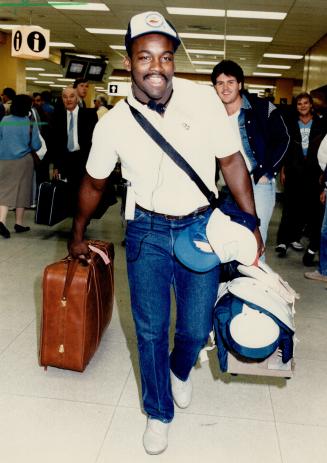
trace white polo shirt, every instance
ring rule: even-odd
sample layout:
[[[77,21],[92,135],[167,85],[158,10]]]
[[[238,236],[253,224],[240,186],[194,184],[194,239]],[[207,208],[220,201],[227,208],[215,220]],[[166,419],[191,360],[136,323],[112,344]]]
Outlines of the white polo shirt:
[[[110,174],[119,159],[121,163],[123,177],[129,181],[134,192],[136,203],[149,210],[172,215],[185,215],[209,203],[192,180],[168,156],[150,137],[133,117],[125,101],[121,100],[116,106],[99,120],[93,134],[92,146],[86,168],[90,176],[99,179],[106,178]],[[191,165],[210,189],[218,194],[215,182],[215,157],[221,158],[237,152],[239,147],[223,105],[212,87],[197,84],[188,80],[173,78],[173,95],[167,107],[164,117],[135,100],[131,91],[128,97],[129,103],[140,111]]]

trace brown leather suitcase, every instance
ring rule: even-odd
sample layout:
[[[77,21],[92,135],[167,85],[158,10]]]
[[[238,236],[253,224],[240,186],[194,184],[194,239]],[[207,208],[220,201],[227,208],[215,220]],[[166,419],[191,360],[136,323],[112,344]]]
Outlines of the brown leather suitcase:
[[[67,258],[49,265],[45,268],[43,280],[43,308],[39,359],[41,365],[45,367],[50,366],[82,372],[94,354],[100,342],[103,332],[110,322],[113,308],[114,286],[113,271],[114,249],[113,244],[100,241],[89,241],[92,248],[90,261],[88,265],[84,265],[77,261]]]

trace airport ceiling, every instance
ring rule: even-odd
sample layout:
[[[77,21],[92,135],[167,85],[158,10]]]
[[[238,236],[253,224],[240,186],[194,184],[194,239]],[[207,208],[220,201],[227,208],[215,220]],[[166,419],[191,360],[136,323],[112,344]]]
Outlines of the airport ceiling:
[[[47,0],[5,0],[0,2],[0,30],[7,32],[3,25],[38,25],[50,30],[50,42],[63,42],[72,44],[74,48],[66,48],[62,46],[51,46],[50,50],[53,57],[60,57],[61,50],[71,53],[84,53],[106,57],[109,63],[108,72],[123,70],[122,60],[125,50],[114,47],[122,47],[124,42],[124,32],[131,16],[144,11],[159,11],[174,24],[182,39],[182,44],[177,53],[175,59],[177,72],[207,75],[214,65],[224,57],[237,61],[243,68],[246,76],[252,76],[256,73],[275,73],[287,78],[302,79],[304,58],[290,59],[263,56],[267,54],[284,54],[304,56],[308,49],[327,33],[327,0],[155,0],[91,0],[87,3],[101,4],[101,11],[83,10],[59,9],[49,4]],[[45,68],[45,73],[62,73],[63,69],[59,65],[48,61],[28,61],[27,65]],[[275,14],[279,19],[250,18],[238,17],[249,11],[258,12],[254,16],[262,16],[262,12],[284,13],[284,17]],[[98,33],[90,32],[89,28],[115,29],[117,33]],[[84,6],[86,2],[80,1],[65,1],[62,6]],[[178,14],[169,13],[167,8],[187,8]],[[27,76],[40,78],[36,72],[28,71]],[[201,9],[201,16],[199,10],[192,12],[190,8]],[[50,78],[57,84],[56,78]],[[109,77],[107,72],[104,81]]]

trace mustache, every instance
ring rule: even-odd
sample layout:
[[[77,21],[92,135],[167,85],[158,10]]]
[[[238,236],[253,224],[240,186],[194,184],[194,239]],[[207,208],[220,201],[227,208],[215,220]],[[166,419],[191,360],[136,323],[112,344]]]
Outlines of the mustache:
[[[144,80],[153,76],[158,76],[163,78],[167,81],[168,81],[167,77],[162,73],[154,72],[150,73],[149,73],[144,76],[143,79]]]

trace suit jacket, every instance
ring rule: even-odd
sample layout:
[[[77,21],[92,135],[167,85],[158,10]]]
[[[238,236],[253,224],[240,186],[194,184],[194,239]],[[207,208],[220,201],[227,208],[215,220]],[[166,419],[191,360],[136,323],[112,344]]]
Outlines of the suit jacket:
[[[92,136],[95,125],[98,119],[95,111],[91,109],[78,109],[77,125],[78,143],[81,150],[77,153],[70,153],[67,148],[68,139],[67,126],[67,114],[66,109],[60,108],[54,112],[50,128],[50,140],[49,149],[51,158],[54,164],[54,168],[58,169],[62,176],[68,176],[75,172],[80,177],[85,171],[85,167],[91,146],[92,142]]]

